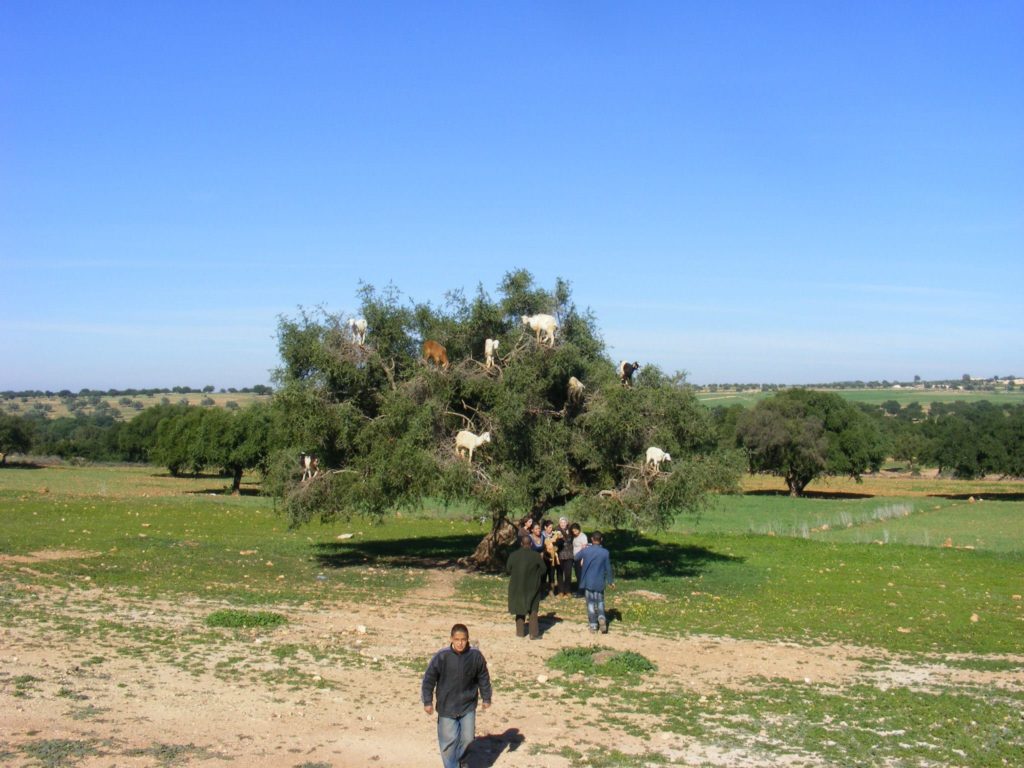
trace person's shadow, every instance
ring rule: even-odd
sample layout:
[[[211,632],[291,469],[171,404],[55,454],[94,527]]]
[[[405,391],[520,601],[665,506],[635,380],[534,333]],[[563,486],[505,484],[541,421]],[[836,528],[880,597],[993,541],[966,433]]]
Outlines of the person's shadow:
[[[516,751],[526,739],[517,728],[510,728],[500,734],[490,734],[476,737],[469,749],[465,754],[464,758],[467,768],[489,768],[495,764],[502,753],[506,751]]]

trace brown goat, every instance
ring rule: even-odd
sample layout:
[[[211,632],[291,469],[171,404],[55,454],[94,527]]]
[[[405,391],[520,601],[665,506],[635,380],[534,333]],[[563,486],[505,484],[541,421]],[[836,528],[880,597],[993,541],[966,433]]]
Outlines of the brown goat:
[[[445,347],[436,341],[427,339],[422,346],[423,361],[428,362],[432,361],[438,366],[444,369],[449,368],[449,361]]]

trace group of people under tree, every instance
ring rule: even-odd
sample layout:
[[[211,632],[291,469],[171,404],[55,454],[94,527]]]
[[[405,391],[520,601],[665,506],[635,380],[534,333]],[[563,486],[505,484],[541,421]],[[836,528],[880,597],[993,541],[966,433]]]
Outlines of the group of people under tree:
[[[539,608],[541,599],[548,594],[566,598],[574,594],[586,598],[589,631],[607,633],[604,599],[605,587],[614,583],[609,552],[604,548],[602,533],[595,531],[587,538],[578,523],[569,524],[567,518],[561,517],[557,529],[551,520],[542,521],[526,518],[521,522],[518,548],[510,554],[506,564],[506,572],[510,577],[508,592],[508,611],[516,617],[516,636],[539,639]]]

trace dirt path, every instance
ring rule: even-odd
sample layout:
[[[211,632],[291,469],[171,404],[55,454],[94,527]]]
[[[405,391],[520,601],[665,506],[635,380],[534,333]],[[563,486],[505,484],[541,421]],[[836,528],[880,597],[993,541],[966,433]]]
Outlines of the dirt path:
[[[427,583],[401,600],[285,611],[290,624],[274,630],[165,654],[158,638],[172,634],[178,646],[193,632],[204,632],[203,618],[220,605],[196,599],[173,604],[133,603],[101,590],[68,592],[32,587],[34,601],[61,602],[62,615],[91,622],[108,621],[133,628],[138,636],[125,642],[46,630],[35,624],[0,628],[0,762],[13,766],[37,765],[23,750],[44,740],[89,746],[99,754],[84,754],[73,764],[85,767],[184,765],[255,767],[305,766],[418,768],[438,764],[434,718],[423,713],[418,697],[421,674],[429,655],[444,644],[453,621],[464,621],[488,660],[495,687],[494,707],[478,715],[478,739],[469,764],[474,768],[567,768],[571,760],[556,753],[565,745],[586,752],[598,746],[634,753],[657,750],[679,765],[767,765],[762,758],[658,730],[657,722],[648,724],[649,740],[595,724],[586,703],[558,696],[561,688],[537,680],[539,675],[556,676],[543,662],[561,648],[593,645],[579,600],[547,600],[563,618],[544,622],[540,641],[518,639],[508,614],[460,595],[457,571],[429,571]],[[614,628],[598,642],[613,649],[638,651],[659,665],[650,689],[711,692],[723,686],[741,690],[764,677],[840,686],[870,676],[860,664],[866,649],[757,642],[699,636],[672,639]],[[253,676],[282,669],[281,660],[269,656],[267,648],[325,648],[335,655],[319,658],[298,654],[293,661],[306,677],[270,684]],[[932,668],[914,674],[943,674]]]

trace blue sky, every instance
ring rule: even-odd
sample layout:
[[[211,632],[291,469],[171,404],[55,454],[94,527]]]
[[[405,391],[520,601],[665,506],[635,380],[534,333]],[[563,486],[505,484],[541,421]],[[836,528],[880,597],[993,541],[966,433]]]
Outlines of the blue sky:
[[[5,1],[0,11],[0,390],[196,386],[239,387],[266,382],[277,363],[277,316],[318,305],[343,314],[356,309],[358,282],[396,286],[413,300],[439,302],[449,288],[494,290],[504,272],[523,266],[548,288],[559,275],[571,281],[576,303],[594,309],[614,360],[630,358],[689,373],[691,382],[808,382],[1024,373],[1024,2],[641,2],[633,3],[71,2]]]

